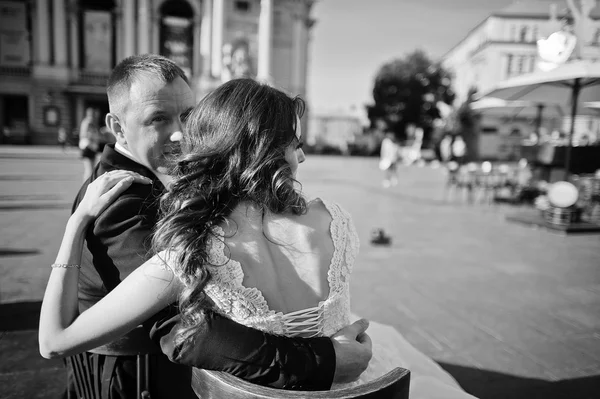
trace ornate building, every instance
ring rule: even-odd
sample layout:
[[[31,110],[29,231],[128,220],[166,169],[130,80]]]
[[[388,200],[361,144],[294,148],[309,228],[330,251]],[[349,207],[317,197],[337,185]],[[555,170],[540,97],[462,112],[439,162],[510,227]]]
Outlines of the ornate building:
[[[453,85],[458,104],[465,100],[469,91],[474,88],[480,93],[484,93],[505,79],[536,70],[538,61],[538,52],[537,41],[560,29],[572,17],[566,0],[544,1],[529,0],[515,3],[492,14],[474,28],[458,43],[441,58],[443,66],[454,73]],[[600,61],[600,5],[596,5],[589,14],[589,23],[580,43],[581,47],[580,54],[582,58]]]
[[[454,74],[453,87],[457,95],[455,104],[460,105],[466,100],[470,91],[475,89],[479,95],[486,93],[500,82],[516,76],[541,70],[544,62],[540,57],[538,40],[546,43],[549,35],[557,31],[573,29],[574,22],[583,18],[572,11],[572,7],[586,7],[585,22],[574,25],[584,28],[578,34],[577,47],[573,53],[562,51],[565,55],[600,62],[600,3],[596,0],[542,0],[515,1],[512,5],[492,14],[475,27],[458,43],[443,56],[442,65]],[[537,130],[535,109],[505,111],[477,111],[481,116],[479,123],[480,131],[478,152],[480,157],[491,159],[518,159],[522,139]],[[568,114],[568,110],[545,106],[540,132],[547,134],[554,131],[568,131],[569,119],[562,116]],[[575,136],[586,135],[596,136],[600,129],[600,120],[592,115],[577,115]]]
[[[121,60],[130,55],[146,53],[162,54],[177,62],[186,72],[199,98],[222,82],[235,77],[248,76],[267,81],[291,94],[305,96],[310,26],[314,23],[310,16],[313,0],[0,0],[0,128],[17,142],[21,139],[37,144],[56,143],[58,126],[63,126],[70,132],[77,128],[86,107],[98,108],[102,115],[109,111],[104,86],[111,69]]]

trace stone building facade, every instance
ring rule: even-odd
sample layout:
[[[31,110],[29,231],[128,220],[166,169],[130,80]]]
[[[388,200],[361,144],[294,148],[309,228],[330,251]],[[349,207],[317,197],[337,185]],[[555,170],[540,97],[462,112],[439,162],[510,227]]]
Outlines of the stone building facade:
[[[250,76],[268,82],[292,94],[305,97],[309,41],[313,0],[0,0],[0,121],[4,142],[27,142],[37,144],[55,144],[59,125],[75,133],[87,107],[97,108],[102,116],[108,111],[105,84],[110,71],[121,60],[133,54],[154,53],[165,55],[179,64],[187,74],[199,98],[224,81],[239,76]]]
[[[476,88],[479,94],[488,91],[498,83],[508,78],[535,71],[537,66],[538,58],[537,41],[560,29],[570,17],[569,9],[565,0],[545,1],[529,0],[515,3],[492,14],[474,28],[458,43],[442,57],[442,65],[454,73],[453,88],[457,95],[457,103],[465,101],[469,90]],[[596,5],[589,15],[589,25],[581,40],[581,58],[600,61],[600,5]]]

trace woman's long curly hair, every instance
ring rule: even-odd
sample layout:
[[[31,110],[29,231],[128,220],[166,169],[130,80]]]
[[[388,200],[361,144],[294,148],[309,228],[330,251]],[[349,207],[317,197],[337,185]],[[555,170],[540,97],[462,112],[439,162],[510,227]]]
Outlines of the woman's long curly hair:
[[[296,141],[296,118],[302,116],[305,105],[301,97],[291,98],[281,91],[250,79],[235,79],[224,84],[201,100],[188,117],[181,145],[181,152],[172,169],[173,183],[160,200],[161,217],[153,238],[153,247],[156,252],[173,249],[172,267],[185,286],[178,303],[185,326],[178,332],[179,343],[194,344],[187,339],[202,325],[203,301],[203,289],[211,276],[205,265],[209,262],[207,242],[213,233],[211,227],[225,221],[240,202],[249,202],[265,211],[281,214],[286,213],[301,214],[306,212],[306,201],[294,187],[295,181],[290,166],[285,159],[285,150]]]

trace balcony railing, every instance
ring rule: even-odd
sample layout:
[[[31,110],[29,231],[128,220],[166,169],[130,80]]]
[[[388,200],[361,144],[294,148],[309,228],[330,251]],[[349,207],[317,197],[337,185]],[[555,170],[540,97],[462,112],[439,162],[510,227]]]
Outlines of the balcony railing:
[[[31,76],[31,68],[27,66],[24,67],[20,66],[0,66],[0,75],[2,76],[19,77],[27,77]]]
[[[105,72],[91,71],[83,69],[78,71],[78,83],[92,85],[105,86],[109,76],[109,72]]]

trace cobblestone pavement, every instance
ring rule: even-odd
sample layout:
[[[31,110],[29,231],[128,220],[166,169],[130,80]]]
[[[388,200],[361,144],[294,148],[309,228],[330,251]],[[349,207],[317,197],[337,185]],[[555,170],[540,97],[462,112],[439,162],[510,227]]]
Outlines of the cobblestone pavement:
[[[444,201],[444,173],[439,169],[411,167],[399,170],[400,184],[388,189],[382,187],[376,159],[310,156],[299,172],[305,193],[338,201],[353,215],[362,244],[352,277],[353,311],[367,318],[394,326],[414,345],[438,361],[470,392],[482,398],[540,398],[597,399],[600,395],[600,235],[565,236],[506,222],[504,216],[515,209],[507,206],[469,205],[458,200]],[[70,206],[81,180],[81,166],[74,148],[65,153],[56,148],[0,146],[0,328],[2,336],[0,340],[0,398],[44,398],[57,396],[64,381],[62,361],[46,361],[38,355],[36,336],[37,314],[51,263],[56,253]],[[382,227],[393,237],[389,248],[369,244],[371,229]]]

